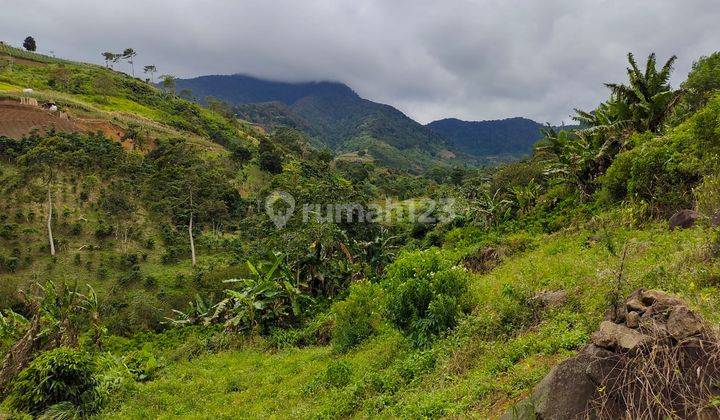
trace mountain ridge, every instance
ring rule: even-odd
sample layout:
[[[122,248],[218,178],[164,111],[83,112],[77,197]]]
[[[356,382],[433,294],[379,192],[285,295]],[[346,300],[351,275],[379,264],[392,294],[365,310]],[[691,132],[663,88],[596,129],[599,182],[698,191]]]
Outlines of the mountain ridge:
[[[203,76],[191,79],[180,79],[175,82],[178,90],[190,89],[198,102],[204,102],[209,95],[232,105],[237,116],[270,129],[279,125],[288,125],[304,132],[315,141],[339,153],[365,152],[382,165],[416,172],[420,172],[434,164],[457,164],[471,161],[471,157],[464,157],[458,152],[446,153],[451,146],[445,138],[412,119],[391,105],[378,103],[361,97],[350,86],[337,82],[287,82],[271,81],[239,74],[222,76]],[[461,158],[448,158],[448,156],[461,156]]]
[[[533,120],[523,117],[509,117],[511,118],[476,121],[467,121],[454,118],[447,118],[434,121],[425,126],[450,140],[455,148],[465,153],[477,156],[498,156],[521,157],[530,154],[535,144],[541,137],[541,129],[543,125]]]
[[[327,147],[339,153],[366,152],[382,164],[418,172],[434,164],[474,164],[521,158],[531,153],[533,146],[540,137],[541,124],[527,118],[521,117],[482,121],[465,121],[455,118],[447,118],[422,125],[393,106],[363,98],[348,85],[335,81],[286,82],[241,74],[227,75],[210,75],[177,80],[177,89],[189,89],[199,102],[205,102],[208,96],[229,103],[238,117],[271,129],[277,126],[289,126],[302,131],[313,139],[315,144]]]

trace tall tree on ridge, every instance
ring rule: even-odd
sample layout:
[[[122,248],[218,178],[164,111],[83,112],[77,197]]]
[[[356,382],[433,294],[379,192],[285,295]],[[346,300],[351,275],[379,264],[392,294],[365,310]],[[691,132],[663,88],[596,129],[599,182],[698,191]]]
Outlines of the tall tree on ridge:
[[[137,52],[133,50],[135,49],[130,48],[126,48],[123,52],[121,56],[124,59],[128,61],[128,62],[131,66],[132,75],[133,77],[135,76],[134,71],[134,59],[137,55]]]
[[[35,52],[37,47],[35,39],[31,36],[27,36],[29,37],[26,37],[23,43],[23,47],[28,51]]]
[[[168,93],[172,92],[173,96],[175,92],[176,82],[175,83],[176,77],[173,75],[167,74],[160,76],[160,77],[162,81],[162,85],[164,90]]]
[[[144,73],[148,74],[149,73],[151,77],[151,82],[154,83],[154,75],[157,71],[157,69],[155,65],[145,65],[143,69]]]
[[[116,54],[111,52],[104,52],[100,55],[102,55],[104,59],[106,64],[106,68],[109,68],[109,63],[111,62],[115,62],[116,60],[115,61]]]

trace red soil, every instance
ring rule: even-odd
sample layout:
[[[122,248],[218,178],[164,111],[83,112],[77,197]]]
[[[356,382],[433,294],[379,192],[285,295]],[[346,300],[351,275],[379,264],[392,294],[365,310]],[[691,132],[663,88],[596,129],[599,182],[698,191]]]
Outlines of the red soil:
[[[0,105],[0,135],[13,138],[19,138],[24,136],[35,130],[42,132],[47,131],[53,127],[58,131],[69,132],[81,131],[78,128],[70,119],[61,117],[59,112],[50,112],[38,107],[23,105],[7,101],[3,101]]]
[[[41,132],[46,132],[53,128],[57,131],[66,132],[95,132],[100,131],[109,138],[118,141],[124,136],[124,130],[105,120],[86,120],[74,118],[58,111],[52,112],[39,107],[24,105],[8,100],[2,100],[0,104],[0,136],[15,138],[20,138],[29,134],[34,130]]]

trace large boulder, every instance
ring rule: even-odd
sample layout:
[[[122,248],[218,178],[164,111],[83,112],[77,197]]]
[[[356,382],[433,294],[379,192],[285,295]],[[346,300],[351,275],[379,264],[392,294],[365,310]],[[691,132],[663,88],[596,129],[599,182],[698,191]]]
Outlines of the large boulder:
[[[677,340],[680,341],[699,334],[703,331],[704,327],[700,318],[685,306],[678,306],[673,309],[668,318],[667,323],[667,330],[670,335]]]
[[[701,319],[686,306],[682,300],[661,291],[639,289],[632,293],[613,315],[601,323],[598,330],[591,337],[591,342],[574,357],[564,361],[552,369],[549,373],[534,389],[531,396],[520,402],[505,413],[503,419],[541,419],[546,420],[592,418],[634,418],[632,411],[623,399],[623,390],[628,386],[626,369],[633,365],[627,363],[642,363],[655,349],[666,349],[665,354],[674,354],[666,350],[675,345],[684,354],[690,354],[692,360],[705,360],[702,356],[703,344],[710,337]],[[600,398],[610,391],[620,393],[618,398]],[[694,369],[687,374],[694,379],[697,374]],[[602,412],[598,411],[598,401],[602,401]],[[717,372],[705,372],[712,377]],[[713,410],[711,414],[720,414],[719,410]]]
[[[538,385],[534,390],[531,398],[534,404],[536,418],[552,420],[557,419],[573,419],[582,417],[586,410],[588,400],[592,398],[596,390],[597,386],[586,373],[592,360],[589,354],[583,352],[577,357],[566,360],[553,368],[550,372]]]
[[[670,217],[669,221],[669,225],[671,231],[677,228],[686,229],[694,226],[699,216],[697,212],[693,210],[685,209],[686,210],[681,210]]]

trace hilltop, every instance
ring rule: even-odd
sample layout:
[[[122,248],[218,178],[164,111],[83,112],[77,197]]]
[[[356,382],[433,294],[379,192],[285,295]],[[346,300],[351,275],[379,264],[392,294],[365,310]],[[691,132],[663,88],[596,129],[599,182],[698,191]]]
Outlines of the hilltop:
[[[341,154],[349,153],[356,156],[358,152],[384,166],[418,172],[436,163],[450,164],[468,161],[468,156],[463,160],[452,151],[444,138],[427,129],[391,106],[373,102],[362,98],[349,87],[341,83],[327,82],[290,83],[264,80],[244,75],[229,75],[225,76],[204,76],[192,79],[181,79],[176,82],[178,90],[188,89],[201,103],[208,97],[213,97],[233,105],[239,116],[269,128],[279,125],[288,125],[302,130],[319,144],[329,148]]]

